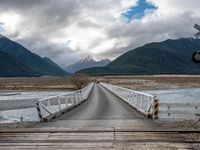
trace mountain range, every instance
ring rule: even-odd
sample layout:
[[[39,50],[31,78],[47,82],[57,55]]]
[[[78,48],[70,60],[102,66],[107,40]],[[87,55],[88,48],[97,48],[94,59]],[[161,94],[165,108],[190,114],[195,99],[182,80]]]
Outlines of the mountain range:
[[[186,38],[174,40],[168,40],[161,42],[147,44],[141,47],[131,50],[124,54],[119,57],[104,67],[96,67],[79,71],[80,72],[89,74],[93,75],[126,74],[137,75],[144,74],[148,75],[153,74],[200,74],[200,64],[197,64],[192,61],[192,55],[195,51],[200,50],[200,39]]]
[[[0,35],[0,76],[3,77],[13,77],[34,76],[45,76],[43,75],[52,76],[63,76],[69,74],[62,69],[58,66],[58,65],[48,58],[43,58],[34,53],[33,53],[20,44],[9,39],[4,36]]]
[[[69,74],[66,72],[72,73],[78,72],[93,75],[117,75],[119,74],[136,75],[169,74],[200,74],[200,64],[194,63],[192,59],[192,55],[195,51],[200,50],[200,39],[189,38],[185,38],[173,40],[170,39],[162,42],[156,42],[147,44],[129,51],[117,58],[111,62],[110,60],[92,56],[88,56],[69,66],[65,68],[66,71],[62,69],[54,62],[50,59],[46,57],[43,58],[36,54],[30,51],[20,44],[0,35],[0,77],[6,77],[45,76],[63,76]]]
[[[70,65],[65,68],[66,71],[70,73],[74,73],[80,70],[88,68],[97,67],[103,67],[107,65],[111,62],[109,59],[101,59],[100,57],[92,56],[88,55],[87,57],[83,58],[75,63]]]

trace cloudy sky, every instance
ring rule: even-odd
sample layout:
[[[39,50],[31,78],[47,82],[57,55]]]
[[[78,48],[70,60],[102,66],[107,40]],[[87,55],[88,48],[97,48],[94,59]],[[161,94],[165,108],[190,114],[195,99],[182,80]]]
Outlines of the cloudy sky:
[[[0,34],[4,35],[20,43],[32,51],[42,56],[46,56],[52,59],[59,64],[63,66],[70,64],[84,56],[90,54],[99,56],[103,58],[108,58],[113,59],[127,51],[150,42],[162,41],[170,38],[191,37],[196,32],[193,28],[194,23],[200,23],[200,0],[0,0]]]

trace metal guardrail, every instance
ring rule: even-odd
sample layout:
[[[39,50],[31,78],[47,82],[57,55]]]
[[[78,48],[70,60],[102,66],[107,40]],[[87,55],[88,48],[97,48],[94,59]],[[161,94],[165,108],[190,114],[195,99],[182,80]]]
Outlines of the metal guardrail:
[[[79,90],[56,96],[49,97],[38,100],[38,101],[36,104],[36,106],[39,118],[41,122],[46,121],[48,121],[58,116],[66,111],[71,109],[74,107],[75,107],[80,104],[87,99],[93,87],[94,83],[92,83],[90,84],[84,88]]]
[[[156,97],[156,96],[140,92],[129,89],[128,89],[121,87],[109,84],[103,83],[101,82],[100,84],[107,89],[116,95],[129,104],[140,112],[147,117],[151,117],[155,119],[158,119],[158,101]]]

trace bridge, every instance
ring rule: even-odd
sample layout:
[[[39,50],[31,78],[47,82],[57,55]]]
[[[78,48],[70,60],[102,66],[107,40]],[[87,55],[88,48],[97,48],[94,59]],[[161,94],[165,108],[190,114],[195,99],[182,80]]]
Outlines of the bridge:
[[[38,101],[37,105],[37,109],[40,122],[28,128],[23,129],[3,130],[0,131],[0,149],[39,149],[43,150],[64,149],[143,149],[193,149],[195,145],[200,144],[200,138],[194,140],[190,135],[200,136],[199,130],[172,130],[160,128],[157,126],[154,120],[159,119],[159,104],[156,96],[104,83],[96,84],[92,83],[80,90],[57,96],[45,98]]]

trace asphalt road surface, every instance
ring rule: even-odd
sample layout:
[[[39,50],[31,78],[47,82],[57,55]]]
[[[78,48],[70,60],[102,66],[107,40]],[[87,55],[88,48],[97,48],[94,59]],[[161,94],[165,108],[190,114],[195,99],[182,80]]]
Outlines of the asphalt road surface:
[[[86,101],[79,106],[55,119],[50,122],[37,125],[39,127],[70,127],[68,128],[77,127],[123,127],[128,127],[130,126],[134,127],[147,124],[149,127],[150,121],[151,120],[145,119],[145,117],[139,113],[130,106],[124,102],[119,98],[106,89],[100,85],[99,84],[95,84],[89,97]]]

